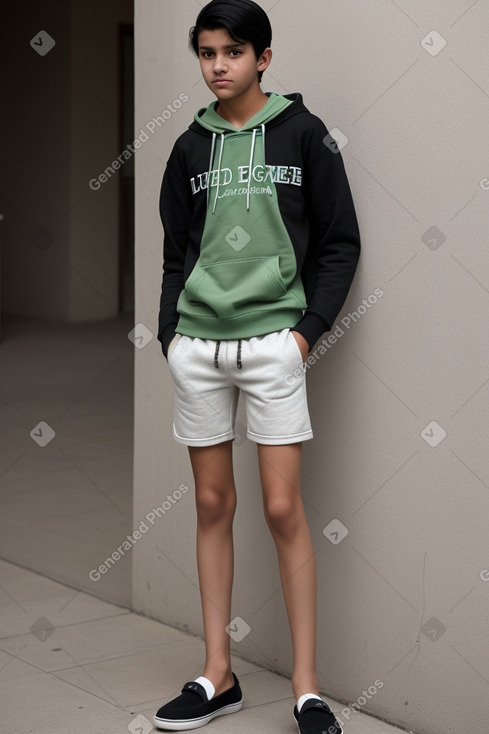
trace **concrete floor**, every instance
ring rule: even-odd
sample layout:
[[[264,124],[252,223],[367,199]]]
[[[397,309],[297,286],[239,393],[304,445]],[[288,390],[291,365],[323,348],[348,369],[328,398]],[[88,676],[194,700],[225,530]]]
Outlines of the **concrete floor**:
[[[133,316],[125,316],[115,320],[85,324],[64,324],[9,317],[2,318],[2,340],[0,344],[0,500],[3,508],[0,517],[0,557],[123,606],[131,607],[131,555],[127,554],[97,584],[89,580],[89,571],[98,566],[132,530],[133,373],[134,347],[127,336],[133,327]],[[36,441],[48,436],[51,428],[55,437],[43,447]],[[41,422],[49,427],[37,428]]]
[[[126,336],[132,328],[132,319],[122,318],[116,321],[87,325],[42,324],[28,319],[4,319],[2,324],[0,402],[2,411],[0,451],[0,578],[0,678],[2,729],[12,734],[85,734],[89,732],[146,734],[152,730],[152,716],[161,705],[179,693],[183,684],[201,674],[204,657],[204,641],[131,612],[131,562],[129,553],[97,584],[91,584],[87,575],[132,528],[132,456],[133,346]],[[206,732],[298,732],[292,716],[294,701],[289,680],[236,657],[232,662],[245,696],[244,708],[238,714],[219,718],[204,728]],[[401,730],[350,709],[350,721],[345,720],[345,734],[394,734]],[[336,713],[345,708],[325,696]]]
[[[0,561],[0,678],[2,730],[11,734],[67,734],[86,734],[90,732],[146,734],[152,730],[152,716],[162,704],[179,694],[183,684],[201,674],[204,650],[203,641],[104,601],[4,561]],[[239,713],[218,718],[202,729],[209,734],[297,732],[292,713],[294,703],[289,680],[238,658],[233,658],[233,668],[240,681],[244,696],[244,707]],[[345,723],[345,734],[399,734],[400,730],[366,715],[352,711],[350,721]],[[343,705],[325,697],[339,716]]]

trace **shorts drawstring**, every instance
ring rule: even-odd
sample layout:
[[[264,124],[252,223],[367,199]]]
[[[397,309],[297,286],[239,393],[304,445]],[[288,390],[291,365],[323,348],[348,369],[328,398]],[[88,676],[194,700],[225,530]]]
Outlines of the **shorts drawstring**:
[[[218,370],[219,366],[218,361],[218,356],[220,345],[220,340],[219,340],[217,341],[216,342],[216,346],[214,358],[214,365]]]
[[[238,369],[242,369],[241,352],[242,343],[242,339],[238,339],[237,361],[237,365]],[[221,340],[217,340],[216,345],[214,357],[214,365],[218,370],[219,368],[218,358],[220,346]]]

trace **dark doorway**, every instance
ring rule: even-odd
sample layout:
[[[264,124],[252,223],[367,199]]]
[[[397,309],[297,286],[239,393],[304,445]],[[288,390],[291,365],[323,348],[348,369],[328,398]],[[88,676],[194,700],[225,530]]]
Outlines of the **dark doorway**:
[[[120,183],[119,232],[119,311],[123,313],[131,313],[135,311],[134,300],[134,195],[134,157],[130,157],[121,168]],[[120,126],[120,151],[124,150],[126,146],[134,141],[134,26],[120,23],[120,97],[119,114]]]

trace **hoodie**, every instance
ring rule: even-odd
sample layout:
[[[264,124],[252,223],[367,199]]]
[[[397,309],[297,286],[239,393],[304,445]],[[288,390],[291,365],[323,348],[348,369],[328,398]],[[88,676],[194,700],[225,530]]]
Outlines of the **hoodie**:
[[[322,121],[307,110],[299,93],[284,96],[270,93],[266,105],[239,130],[216,113],[217,102],[198,111],[188,130],[177,139],[167,164],[160,191],[160,213],[165,235],[158,335],[165,358],[175,333],[214,340],[247,338],[290,327],[304,335],[311,349],[322,334],[331,329],[350,288],[360,252],[358,223],[341,155],[335,145],[328,145],[328,132]]]

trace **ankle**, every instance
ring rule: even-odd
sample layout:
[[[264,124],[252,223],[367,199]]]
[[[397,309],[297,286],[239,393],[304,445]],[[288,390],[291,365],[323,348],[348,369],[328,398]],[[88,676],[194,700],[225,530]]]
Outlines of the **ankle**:
[[[292,687],[295,698],[297,702],[301,696],[305,694],[314,694],[320,697],[318,689],[318,681],[317,676],[307,676],[309,677],[297,678],[292,680]]]
[[[218,695],[234,685],[234,678],[233,678],[231,665],[230,663],[225,665],[206,665],[202,674],[206,678],[211,681],[215,689],[214,696]]]

